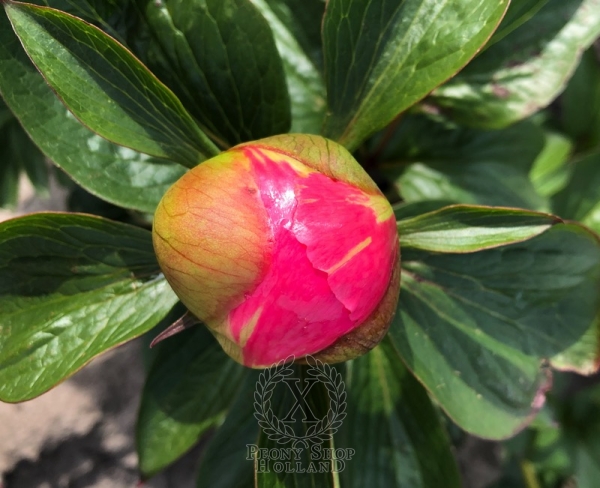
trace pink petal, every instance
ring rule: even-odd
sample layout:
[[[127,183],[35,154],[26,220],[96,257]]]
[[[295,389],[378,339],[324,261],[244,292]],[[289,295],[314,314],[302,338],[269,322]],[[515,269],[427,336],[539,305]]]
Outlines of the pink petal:
[[[313,173],[303,180],[297,192],[298,202],[293,230],[298,240],[307,246],[307,254],[314,267],[329,274],[329,283],[336,296],[351,311],[350,318],[359,324],[366,319],[379,303],[388,286],[397,249],[397,233],[394,217],[387,218],[382,222],[378,222],[370,197],[358,189],[343,182],[336,182],[321,174]]]
[[[251,163],[255,180],[268,216],[270,231],[269,241],[274,244],[272,261],[262,281],[228,317],[230,335],[243,349],[243,362],[249,366],[267,366],[291,355],[300,357],[323,350],[362,323],[379,303],[388,286],[397,249],[397,236],[394,218],[387,218],[379,223],[373,207],[373,198],[354,187],[308,169],[286,156],[257,148],[243,147],[243,152]]]
[[[314,268],[306,253],[306,247],[301,244],[290,230],[292,226],[297,204],[295,189],[302,178],[286,161],[274,162],[260,151],[247,148],[243,152],[251,160],[255,176],[268,216],[275,247],[271,265],[262,282],[254,292],[246,298],[245,302],[229,314],[230,329],[234,340],[243,347],[245,364],[254,366],[269,365],[291,355],[299,357],[322,350],[350,331],[356,325],[349,317],[348,311],[331,290],[326,274]]]

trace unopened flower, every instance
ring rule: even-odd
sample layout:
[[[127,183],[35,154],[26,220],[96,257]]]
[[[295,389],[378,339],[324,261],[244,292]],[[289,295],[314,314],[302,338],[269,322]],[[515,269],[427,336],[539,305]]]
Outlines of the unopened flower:
[[[189,310],[210,328],[227,353],[241,363],[251,367],[266,367],[293,355],[297,360],[309,354],[327,362],[337,362],[357,357],[375,346],[385,334],[394,312],[399,292],[399,247],[395,219],[390,205],[367,174],[344,148],[321,137],[301,135],[284,135],[239,145],[190,170],[167,191],[156,211],[153,232],[154,245],[159,263],[169,283]]]

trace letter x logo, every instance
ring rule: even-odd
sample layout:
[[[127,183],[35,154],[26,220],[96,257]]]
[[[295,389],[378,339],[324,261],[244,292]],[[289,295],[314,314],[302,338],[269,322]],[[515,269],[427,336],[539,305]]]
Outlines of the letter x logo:
[[[296,421],[295,414],[300,409],[302,413],[302,422],[317,422],[318,420],[313,413],[306,401],[306,397],[311,389],[318,380],[317,378],[306,378],[305,381],[304,389],[301,390],[301,380],[297,378],[287,378],[283,380],[289,388],[294,398],[294,403],[287,416],[281,420],[284,422],[292,422]]]

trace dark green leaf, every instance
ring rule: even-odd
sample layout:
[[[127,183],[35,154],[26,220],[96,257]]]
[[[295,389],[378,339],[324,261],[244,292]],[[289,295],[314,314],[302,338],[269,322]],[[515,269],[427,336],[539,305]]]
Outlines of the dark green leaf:
[[[183,304],[179,302],[171,310],[155,327],[146,333],[140,338],[140,342],[142,349],[142,358],[146,372],[148,372],[151,368],[162,349],[158,347],[150,348],[151,344],[158,334],[162,332],[186,314],[187,310]]]
[[[419,215],[431,212],[436,211],[453,204],[453,202],[445,200],[425,200],[409,203],[400,203],[393,206],[395,216],[397,221],[419,216]]]
[[[0,207],[7,206],[13,206],[17,204],[20,185],[20,175],[25,172],[39,195],[46,196],[48,185],[48,170],[44,156],[30,140],[10,111],[0,99],[0,162]]]
[[[132,150],[116,146],[90,131],[76,120],[56,97],[25,54],[4,13],[0,10],[0,92],[31,138],[50,159],[72,176],[75,181],[97,196],[121,206],[152,213],[168,187],[178,179],[185,171],[182,166],[148,157]]]
[[[33,215],[0,223],[0,245],[0,399],[9,402],[24,401],[40,395],[82,367],[96,355],[142,334],[157,324],[169,311],[178,300],[161,274],[155,259],[149,232],[135,227],[85,215],[49,213]]]
[[[543,148],[544,140],[543,131],[532,123],[525,122],[500,131],[484,131],[454,127],[440,123],[433,123],[431,119],[423,116],[410,116],[403,119],[384,157],[389,161],[384,167],[389,176],[394,180],[400,194],[406,202],[429,200],[447,200],[459,203],[505,206],[545,210],[548,204],[533,188],[528,174],[534,161]]]
[[[228,357],[208,330],[201,324],[159,344],[159,351],[150,371],[143,391],[137,426],[137,446],[140,470],[146,478],[154,475],[177,459],[193,446],[206,431],[222,422],[247,371]]]
[[[31,141],[16,120],[9,127],[4,129],[9,131],[11,156],[25,172],[33,185],[37,193],[44,195],[48,193],[48,170],[44,156],[40,151]]]
[[[397,225],[402,249],[412,248],[436,252],[457,253],[474,252],[526,240],[542,233],[560,220],[550,215],[521,210],[461,205],[455,205],[408,219],[399,221]]]
[[[215,155],[219,152],[198,127],[173,93],[148,71],[127,49],[98,29],[76,18],[53,9],[9,2],[5,8],[15,30],[29,55],[50,85],[73,114],[94,131],[113,142],[156,157],[170,158],[191,168],[208,157]]]
[[[223,425],[219,428],[203,454],[198,477],[197,488],[254,488],[254,462],[252,457],[249,453],[248,445],[256,445],[259,433],[259,427],[254,415],[254,396],[256,389],[256,383],[259,373],[258,371],[251,371],[245,378],[242,386]]]
[[[480,55],[452,80],[434,92],[434,101],[449,111],[455,119],[467,125],[489,128],[500,128],[527,117],[549,104],[564,88],[567,81],[572,75],[581,54],[600,34],[600,0],[549,0],[539,12],[530,20]]]
[[[257,444],[257,448],[270,450],[286,449],[294,459],[289,465],[279,463],[274,459],[267,459],[259,453],[255,454],[256,488],[339,488],[337,480],[340,471],[345,465],[335,461],[335,456],[327,457],[326,450],[335,447],[331,438],[320,439],[314,432],[323,432],[326,438],[329,431],[329,424],[343,422],[346,415],[346,395],[341,375],[334,367],[320,364],[319,368],[325,373],[325,379],[319,378],[303,397],[314,417],[314,421],[305,410],[293,409],[297,399],[285,381],[276,382],[270,400],[266,400],[267,387],[261,388],[258,383],[255,398],[255,405],[260,404],[264,409],[256,408],[256,412],[263,413],[265,418]],[[289,377],[300,381],[298,388],[301,393],[308,385],[306,379],[311,376],[307,367],[290,366],[292,373]],[[276,376],[276,368],[270,368],[271,374]],[[267,372],[264,384],[269,385]],[[307,441],[294,440],[307,437]],[[274,417],[269,418],[269,409]],[[294,453],[290,449],[299,449]]]
[[[550,0],[511,0],[508,10],[500,25],[490,40],[486,45],[484,49],[488,48],[505,37],[517,28],[530,19]]]
[[[564,218],[576,220],[588,226],[596,232],[600,232],[600,153],[593,153],[587,157],[574,163],[571,167],[565,168],[565,172],[570,171],[570,178],[564,188],[552,198],[552,211]],[[554,359],[555,367],[565,370],[574,370],[582,374],[590,374],[596,372],[600,366],[600,322],[591,323],[586,333],[582,338]]]
[[[12,142],[12,129],[13,121],[10,124],[0,129],[0,207],[11,207],[15,206],[18,200],[19,186],[19,177],[21,170],[20,162],[14,156]]]
[[[416,488],[457,488],[461,486],[458,471],[447,435],[442,426],[437,412],[424,389],[406,368],[387,339],[369,354],[349,363],[346,382],[348,393],[348,415],[340,432],[336,437],[336,443],[356,450],[355,456],[345,464],[345,469],[340,473],[341,486],[348,488],[402,488],[410,486]]]
[[[596,384],[594,387],[584,390],[574,397],[565,405],[567,412],[563,419],[564,429],[575,447],[575,472],[578,488],[595,488],[600,472],[600,424],[598,413],[600,406],[600,387]]]
[[[409,250],[403,252],[402,290],[397,314],[390,330],[394,345],[408,366],[455,422],[464,429],[482,437],[501,438],[510,436],[527,424],[543,403],[545,390],[549,387],[547,370],[539,367],[581,340],[597,315],[600,295],[600,246],[594,234],[577,225],[557,224],[543,234],[527,241],[471,254],[440,254]]]
[[[1,98],[0,99],[0,129],[2,129],[4,125],[10,121],[14,118],[14,116],[5,104]]]
[[[27,3],[36,5],[50,7],[71,14],[97,26],[116,39],[121,40],[131,26],[132,17],[131,6],[131,0],[34,0],[26,0],[22,3]]]
[[[329,0],[323,26],[323,35],[329,112],[325,127],[325,135],[353,149],[374,132],[384,127],[400,113],[424,97],[433,89],[461,69],[488,39],[502,18],[509,2],[505,0],[373,0]]]
[[[563,218],[577,220],[588,226],[597,232],[600,232],[600,152],[595,152],[573,164],[571,179],[564,188],[552,198],[552,211]]]
[[[324,4],[319,0],[251,0],[269,23],[273,32],[279,53],[282,59],[291,100],[292,120],[291,132],[319,134],[323,123],[325,112],[325,89],[322,77],[316,66],[314,59],[314,48],[308,47],[315,44],[314,30],[311,39],[301,35],[304,31],[299,24],[320,28],[320,18],[323,14]],[[312,19],[304,18],[313,14]]]
[[[562,130],[572,138],[582,150],[588,150],[600,145],[600,52],[595,49],[590,49],[583,54],[581,61],[560,100],[562,123]]]
[[[596,427],[595,432],[597,437],[580,446],[577,452],[578,461],[576,469],[577,488],[596,488],[598,480],[600,477],[600,441],[598,441],[598,436],[600,436],[600,428]]]
[[[138,0],[155,40],[164,57],[156,57],[149,64],[177,94],[197,120],[225,146],[287,132],[290,126],[290,104],[283,67],[269,25],[249,0],[168,0],[161,2],[150,0]]]
[[[579,340],[571,345],[565,350],[552,358],[552,366],[556,369],[564,371],[572,371],[584,375],[590,375],[596,373],[600,368],[600,320],[597,319],[591,323],[588,329]]]

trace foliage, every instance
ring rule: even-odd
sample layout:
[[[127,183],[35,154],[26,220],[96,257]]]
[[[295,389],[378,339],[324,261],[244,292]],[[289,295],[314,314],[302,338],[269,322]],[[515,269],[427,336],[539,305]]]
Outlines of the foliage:
[[[505,439],[505,472],[496,486],[557,487],[575,479],[580,487],[593,486],[600,472],[600,389],[587,387],[580,375],[594,375],[600,367],[600,97],[600,0],[328,0],[156,0],[1,1],[0,18],[0,206],[16,203],[19,174],[24,171],[40,192],[47,186],[46,158],[78,183],[72,207],[96,212],[95,197],[112,204],[102,209],[122,222],[85,214],[42,213],[0,223],[0,401],[17,402],[33,399],[67,378],[98,354],[176,319],[184,311],[157,266],[148,229],[151,215],[166,189],[190,168],[236,144],[290,131],[325,135],[349,148],[394,204],[402,252],[402,289],[397,311],[387,338],[368,355],[336,367],[347,391],[347,416],[330,446],[354,448],[355,454],[341,473],[293,474],[252,472],[258,465],[246,459],[246,444],[277,448],[254,419],[253,398],[258,375],[231,362],[205,328],[192,329],[158,346],[144,387],[137,429],[141,476],[152,476],[184,454],[208,432],[215,430],[203,455],[197,486],[459,487],[460,478],[442,413],[464,431],[489,439]],[[330,395],[315,387],[307,398],[318,412],[328,412]],[[269,395],[272,413],[289,406],[290,397],[274,389]]]

